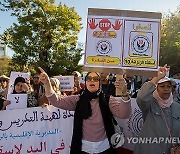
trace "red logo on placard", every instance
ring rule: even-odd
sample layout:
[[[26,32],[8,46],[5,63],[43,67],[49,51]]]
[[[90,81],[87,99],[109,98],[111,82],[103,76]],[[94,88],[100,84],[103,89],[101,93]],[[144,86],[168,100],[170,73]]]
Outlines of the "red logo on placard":
[[[111,27],[111,22],[107,19],[102,19],[99,23],[99,28],[103,31],[108,31]]]
[[[95,28],[99,25],[97,24],[95,24],[95,19],[91,19],[88,23],[91,29],[97,29]]]
[[[112,27],[116,30],[119,30],[122,25],[121,21],[117,20],[116,21],[114,26],[112,23]]]

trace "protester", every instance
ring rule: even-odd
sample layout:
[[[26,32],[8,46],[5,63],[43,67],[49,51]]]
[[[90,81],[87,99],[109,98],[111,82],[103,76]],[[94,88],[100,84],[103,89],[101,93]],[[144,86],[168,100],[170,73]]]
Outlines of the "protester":
[[[42,84],[39,79],[39,74],[35,74],[33,77],[33,82],[32,86],[34,91],[35,98],[38,100],[44,93],[44,88]]]
[[[1,75],[0,78],[1,89],[0,90],[0,96],[3,96],[5,99],[7,97],[8,89],[9,77],[8,77],[5,75]]]
[[[116,150],[112,148],[112,145],[110,141],[111,136],[114,134],[114,127],[112,121],[112,114],[120,118],[128,118],[131,112],[131,108],[130,99],[128,95],[127,90],[126,84],[124,79],[115,82],[116,88],[120,88],[123,92],[123,96],[121,100],[117,101],[112,95],[110,98],[105,96],[101,90],[100,79],[100,75],[95,72],[90,72],[86,75],[85,80],[85,89],[81,95],[75,95],[67,96],[63,98],[59,98],[55,95],[53,90],[48,76],[40,66],[39,68],[41,72],[40,77],[41,82],[45,85],[45,93],[52,105],[56,107],[61,108],[67,110],[71,110],[75,111],[74,120],[74,127],[70,153],[73,154],[78,154],[83,153],[81,154],[92,153],[99,153],[103,154],[107,153],[111,154],[115,154]]]
[[[56,78],[50,78],[51,85],[54,91],[58,97],[65,96],[67,96],[65,94],[61,94],[60,87],[60,81]],[[50,103],[45,95],[45,94],[41,96],[38,101],[39,101],[39,106],[43,106],[43,107],[47,105],[50,105]]]
[[[180,71],[176,71],[173,75],[172,81],[173,79],[174,83],[173,90],[174,101],[178,102],[180,105]]]
[[[153,77],[151,81],[144,83],[140,90],[138,91],[137,100],[138,105],[142,111],[142,113],[144,121],[143,127],[139,135],[139,138],[144,139],[145,143],[137,143],[134,150],[134,154],[143,154],[147,153],[152,154],[170,154],[170,150],[172,153],[172,148],[177,145],[177,141],[174,143],[174,138],[179,138],[180,134],[180,104],[173,102],[172,87],[172,81],[167,77],[165,77],[166,73],[169,69],[165,66],[159,68],[157,77]],[[167,139],[171,139],[171,143],[167,142]]]
[[[27,82],[23,77],[17,77],[14,82],[14,87],[12,95],[13,94],[26,94],[28,95],[27,100],[27,107],[37,107],[38,105],[38,104],[33,92],[32,91],[31,84],[30,86],[30,81]]]
[[[180,71],[176,71],[175,73],[174,71],[173,78],[176,79],[180,79]]]
[[[101,80],[102,88],[103,92],[107,95],[110,95],[115,96],[115,87],[113,83],[111,82],[109,82],[109,77],[108,73],[101,73],[100,76],[101,76]]]
[[[65,91],[65,94],[68,95],[76,95],[82,93],[80,92],[84,89],[84,85],[85,84],[81,83],[81,74],[77,71],[73,71],[72,75],[74,76],[74,84],[73,91]]]

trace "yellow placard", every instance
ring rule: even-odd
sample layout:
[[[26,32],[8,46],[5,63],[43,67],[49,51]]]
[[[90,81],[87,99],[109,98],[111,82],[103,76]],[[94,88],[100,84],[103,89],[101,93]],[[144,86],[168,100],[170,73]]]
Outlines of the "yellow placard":
[[[124,60],[124,64],[128,66],[135,66],[148,67],[152,67],[156,66],[156,61],[153,59],[138,58],[125,58]]]
[[[120,63],[120,59],[116,57],[112,57],[100,56],[91,56],[87,57],[87,63],[92,64],[94,64],[101,65],[99,64],[104,65],[118,65]]]

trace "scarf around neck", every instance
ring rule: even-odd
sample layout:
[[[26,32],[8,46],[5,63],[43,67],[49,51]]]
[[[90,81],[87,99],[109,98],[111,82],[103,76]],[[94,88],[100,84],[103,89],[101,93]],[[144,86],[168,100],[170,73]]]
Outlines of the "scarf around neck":
[[[173,97],[172,93],[171,93],[169,98],[167,100],[163,100],[159,95],[156,89],[153,93],[154,98],[155,98],[160,106],[160,107],[165,108],[170,107],[173,102]]]
[[[112,121],[112,113],[111,113],[108,105],[109,101],[109,96],[108,99],[104,97],[106,96],[101,92],[103,91],[98,91],[94,93],[89,92],[86,88],[85,90],[80,97],[79,101],[77,103],[74,116],[74,123],[73,134],[71,144],[70,154],[80,154],[81,152],[82,143],[83,125],[83,121],[84,119],[88,119],[92,114],[92,111],[90,101],[93,99],[99,98],[99,104],[103,119],[105,129],[109,142],[111,137],[114,133],[114,127]],[[110,145],[112,153],[112,154],[116,154],[115,148],[114,150],[111,145],[110,143]]]

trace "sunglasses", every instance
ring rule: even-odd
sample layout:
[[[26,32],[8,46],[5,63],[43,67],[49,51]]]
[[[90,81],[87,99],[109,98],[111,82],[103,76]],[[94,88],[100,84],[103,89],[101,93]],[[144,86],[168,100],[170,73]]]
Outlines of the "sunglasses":
[[[39,77],[33,77],[33,79],[39,79]]]
[[[92,81],[97,82],[101,79],[97,76],[93,76],[95,77],[89,76],[87,76],[86,81],[89,81],[87,82],[94,80]]]
[[[0,80],[0,82],[7,82],[7,80]]]

